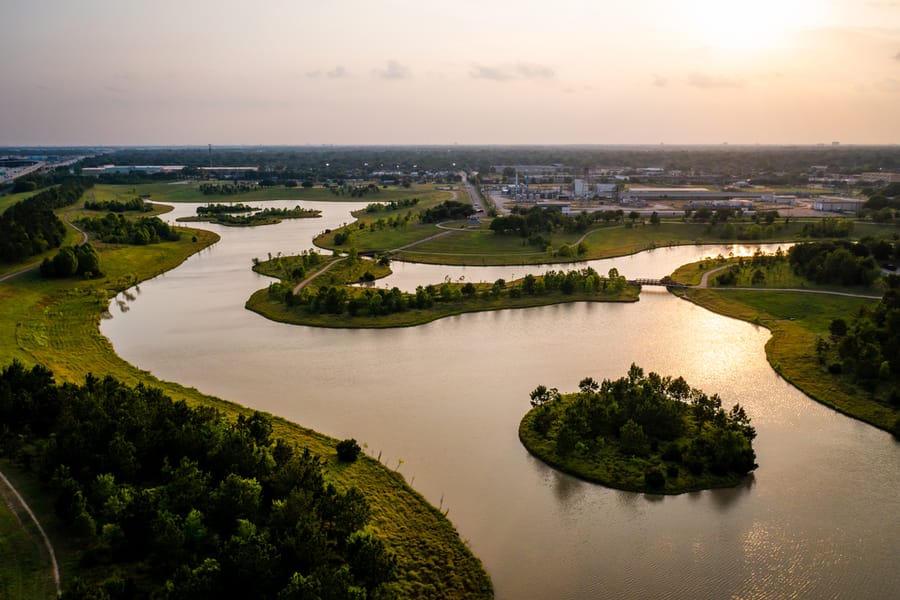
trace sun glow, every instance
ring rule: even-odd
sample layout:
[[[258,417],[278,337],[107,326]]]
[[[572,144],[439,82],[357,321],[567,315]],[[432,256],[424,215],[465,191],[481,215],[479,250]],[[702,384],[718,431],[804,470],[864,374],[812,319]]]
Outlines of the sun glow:
[[[714,47],[740,49],[771,49],[789,45],[793,35],[818,19],[817,9],[811,0],[756,0],[752,2],[744,0],[694,0],[686,3],[685,13],[689,21],[689,29],[695,31],[699,41]]]

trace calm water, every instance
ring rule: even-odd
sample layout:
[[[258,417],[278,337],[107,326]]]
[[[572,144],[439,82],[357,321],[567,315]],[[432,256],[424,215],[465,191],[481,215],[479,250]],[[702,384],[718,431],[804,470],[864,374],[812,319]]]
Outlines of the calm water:
[[[325,217],[245,230],[212,226],[223,240],[169,273],[141,285],[124,309],[114,304],[101,327],[122,357],[160,377],[276,414],[340,438],[354,437],[392,468],[397,468],[435,505],[441,504],[491,574],[498,598],[897,598],[900,549],[900,449],[890,436],[819,406],[779,378],[765,362],[766,330],[713,314],[661,291],[645,290],[637,304],[577,304],[456,316],[415,328],[391,330],[330,330],[275,324],[243,309],[247,296],[270,281],[250,271],[251,258],[308,249],[316,232],[350,221],[351,204],[303,203],[323,210]],[[538,383],[573,391],[582,377],[619,377],[632,362],[663,374],[682,374],[692,385],[721,395],[726,406],[740,401],[756,425],[759,470],[737,489],[662,497],[611,490],[558,473],[529,456],[516,437],[518,422],[529,406],[528,394]],[[684,263],[709,255],[753,252],[748,246],[664,248],[630,257],[590,263],[603,273],[613,266],[628,277],[661,277]],[[395,263],[391,284],[405,289],[450,278],[483,281],[521,276],[529,268],[463,268]],[[169,217],[193,213],[195,205],[180,205]]]

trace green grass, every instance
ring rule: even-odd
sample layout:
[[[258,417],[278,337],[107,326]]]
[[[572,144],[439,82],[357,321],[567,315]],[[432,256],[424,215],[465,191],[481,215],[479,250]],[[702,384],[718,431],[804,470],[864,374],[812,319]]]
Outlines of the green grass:
[[[318,186],[312,188],[275,186],[233,195],[204,195],[198,187],[205,182],[191,181],[193,182],[156,183],[128,185],[99,184],[94,186],[93,191],[97,200],[124,200],[149,193],[151,202],[169,202],[173,203],[186,202],[215,203],[274,200],[342,201],[369,202],[399,200],[435,193],[434,186],[428,185],[414,185],[409,188],[395,187],[382,189],[377,193],[371,193],[363,197],[352,197],[348,195],[337,195],[322,187]]]
[[[98,328],[99,316],[111,294],[174,267],[196,251],[216,241],[217,235],[198,230],[196,244],[186,234],[181,241],[137,247],[97,244],[106,278],[98,280],[44,280],[32,272],[0,285],[0,363],[5,364],[15,358],[27,365],[42,364],[55,371],[57,381],[83,382],[87,373],[109,374],[126,383],[159,386],[166,394],[194,405],[214,406],[230,417],[252,413],[249,409],[170,382],[161,381],[120,359]],[[400,580],[393,586],[399,598],[440,597],[492,597],[491,583],[479,560],[463,544],[450,521],[407,485],[401,476],[368,457],[348,466],[335,461],[335,445],[338,441],[275,416],[275,434],[326,457],[326,477],[340,487],[357,486],[372,504],[372,528],[384,536],[385,542],[398,556]],[[52,522],[52,508],[40,502],[46,499],[33,487],[27,499],[35,505],[42,523]],[[64,553],[63,581],[78,573],[71,559],[73,554]],[[66,536],[57,531],[48,533],[58,550],[66,547]],[[7,567],[21,572],[26,567]]]
[[[817,359],[815,347],[817,337],[827,337],[829,325],[833,319],[854,314],[862,305],[873,306],[877,300],[820,294],[786,291],[693,289],[689,288],[675,291],[682,297],[714,312],[764,326],[773,333],[765,348],[768,361],[778,373],[810,397],[836,410],[890,432],[899,415],[897,410],[874,399],[870,393],[854,385],[847,378],[831,375]]]
[[[39,533],[28,516],[23,510],[18,518],[3,502],[2,494],[0,494],[0,599],[41,598],[55,598],[56,590],[52,575],[49,558]],[[20,483],[4,460],[0,462],[0,467],[17,488]]]
[[[432,239],[425,239],[445,231],[432,224],[411,224],[401,228],[373,232],[369,229],[367,217],[360,217],[367,224],[361,232],[355,223],[343,229],[351,232],[351,241],[341,247],[336,247],[333,242],[335,232],[321,236],[315,240],[316,245],[327,248],[347,248],[352,245],[365,252],[386,252],[420,240],[424,240],[413,247],[396,253],[396,257],[405,261],[434,264],[473,265],[538,264],[610,258],[661,247],[697,244],[745,243],[750,244],[799,241],[802,228],[807,221],[793,220],[787,224],[779,222],[771,236],[751,241],[721,238],[721,227],[711,230],[707,224],[684,222],[677,220],[664,220],[657,226],[637,224],[600,224],[585,234],[557,232],[548,236],[552,250],[528,245],[519,235],[495,235],[489,228],[489,220],[485,218],[479,227],[461,223],[447,224],[459,229]],[[858,222],[855,226],[853,239],[867,236],[880,237],[891,236],[897,229],[892,225]],[[556,252],[562,244],[575,246],[583,238],[587,246],[587,252],[581,256],[561,257]],[[748,221],[737,225],[749,225]]]

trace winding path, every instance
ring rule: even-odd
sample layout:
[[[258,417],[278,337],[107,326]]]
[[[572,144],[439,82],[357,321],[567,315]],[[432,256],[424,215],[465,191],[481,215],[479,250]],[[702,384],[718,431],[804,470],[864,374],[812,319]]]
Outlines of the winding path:
[[[326,265],[326,266],[310,275],[298,283],[293,289],[293,294],[298,294],[300,290],[310,283],[314,279],[323,274],[337,264],[346,259],[346,257],[341,257]]]
[[[61,596],[61,591],[59,569],[55,553],[49,538],[38,520],[28,504],[1,470],[0,473],[0,496],[2,496],[10,510],[24,528],[19,515],[24,510],[36,527],[42,539],[51,561],[52,572],[57,596]]]
[[[724,286],[726,287],[715,287],[716,290],[766,291],[792,292],[822,294],[878,300],[882,298],[881,296],[836,291],[802,288],[785,288],[751,287]],[[701,278],[700,284],[694,287],[705,289],[709,287],[708,282],[709,276],[730,267],[731,266],[727,264],[705,272]]]

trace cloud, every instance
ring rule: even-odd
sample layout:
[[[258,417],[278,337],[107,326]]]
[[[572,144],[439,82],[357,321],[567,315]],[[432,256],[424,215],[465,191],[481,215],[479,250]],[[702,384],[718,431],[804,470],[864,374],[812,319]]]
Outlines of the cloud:
[[[335,68],[326,71],[318,70],[307,72],[306,76],[310,78],[317,79],[323,78],[330,79],[341,79],[349,76],[349,72],[342,66],[336,66]]]
[[[716,89],[735,88],[742,87],[743,83],[738,80],[726,77],[699,73],[692,73],[687,80],[688,85],[702,89]]]
[[[516,80],[546,80],[555,78],[555,71],[550,67],[536,63],[516,62],[518,63],[493,66],[479,65],[477,64],[473,65],[469,73],[472,78],[477,79],[485,79],[500,82]]]
[[[900,61],[900,52],[893,56],[894,60]]]
[[[668,79],[659,75],[654,75],[652,84],[657,87],[666,87],[668,84]]]
[[[384,69],[377,69],[373,70],[373,75],[378,78],[391,81],[401,80],[410,78],[411,74],[409,68],[394,60],[389,60]]]

